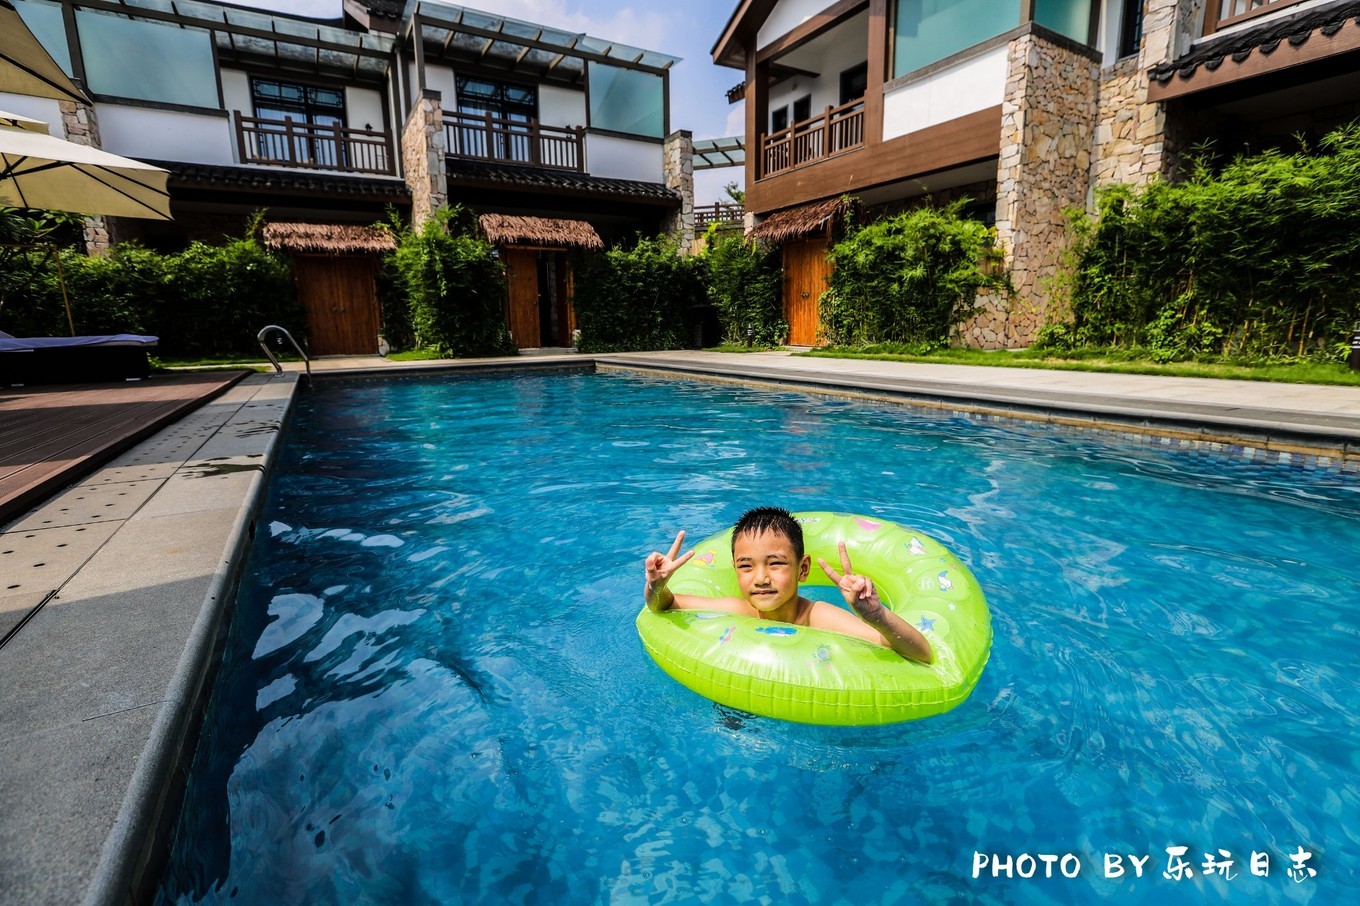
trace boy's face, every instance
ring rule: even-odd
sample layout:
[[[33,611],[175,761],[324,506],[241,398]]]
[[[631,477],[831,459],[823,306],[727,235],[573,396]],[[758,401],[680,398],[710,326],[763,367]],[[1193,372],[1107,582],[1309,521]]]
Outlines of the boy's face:
[[[810,565],[810,557],[806,555],[800,560],[795,557],[792,541],[784,534],[766,531],[759,534],[744,533],[736,537],[733,544],[733,559],[742,596],[760,612],[774,611],[798,598],[799,583],[807,578]]]

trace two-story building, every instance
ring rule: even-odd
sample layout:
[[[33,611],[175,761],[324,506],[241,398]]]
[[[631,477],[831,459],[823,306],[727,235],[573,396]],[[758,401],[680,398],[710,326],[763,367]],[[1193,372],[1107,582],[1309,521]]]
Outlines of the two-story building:
[[[507,313],[520,347],[555,345],[569,338],[570,304],[565,248],[542,237],[584,237],[589,245],[633,234],[692,228],[692,180],[665,165],[669,123],[669,73],[678,58],[435,0],[344,0],[342,18],[318,20],[200,0],[14,0],[21,17],[57,61],[88,93],[93,106],[0,94],[0,107],[50,123],[52,133],[169,169],[173,222],[94,221],[88,234],[93,247],[130,239],[165,249],[242,234],[250,213],[263,209],[269,221],[350,227],[382,221],[390,208],[419,224],[442,204],[460,203],[480,213],[504,215],[496,233],[514,288]],[[306,258],[317,246],[295,248],[299,289],[312,321],[349,317],[357,324],[377,324],[373,275],[377,259],[368,244],[334,242],[324,260]],[[377,335],[367,329],[312,332],[317,337],[353,337],[346,348],[313,348],[314,354],[375,352]],[[521,233],[506,232],[505,223],[529,224]]]
[[[1014,300],[988,299],[980,316],[962,328],[967,342],[986,347],[1026,345],[1047,315],[1049,281],[1057,273],[1066,237],[1064,210],[1089,206],[1096,184],[1174,178],[1185,153],[1200,141],[1213,140],[1223,152],[1278,144],[1299,132],[1316,134],[1360,116],[1360,2],[1348,0],[741,0],[714,46],[714,62],[744,70],[744,81],[730,98],[746,100],[746,204],[762,231],[785,239],[786,287],[820,286],[835,199],[844,193],[860,197],[870,217],[922,203],[968,196],[971,214],[995,225],[1017,292]],[[816,306],[790,311],[791,343],[816,342]]]

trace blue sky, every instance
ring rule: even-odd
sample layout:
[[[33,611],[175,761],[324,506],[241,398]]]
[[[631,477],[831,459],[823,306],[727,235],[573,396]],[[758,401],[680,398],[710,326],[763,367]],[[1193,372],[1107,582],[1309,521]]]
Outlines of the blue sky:
[[[711,61],[711,48],[737,4],[737,0],[687,0],[673,5],[637,0],[490,0],[480,3],[471,0],[461,5],[512,17],[682,57],[683,61],[673,68],[671,78],[671,127],[691,130],[696,139],[724,137],[742,133],[742,104],[728,105],[725,91],[742,80],[743,74],[739,70],[717,67]],[[239,5],[325,18],[341,16],[341,0],[227,0]],[[696,175],[696,201],[703,204],[723,197],[722,186],[729,181],[742,182],[741,168],[729,168]]]

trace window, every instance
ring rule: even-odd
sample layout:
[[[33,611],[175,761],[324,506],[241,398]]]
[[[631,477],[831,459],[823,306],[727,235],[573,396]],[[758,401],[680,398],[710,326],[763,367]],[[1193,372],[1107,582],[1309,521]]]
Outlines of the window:
[[[86,79],[91,91],[102,95],[212,109],[220,109],[213,42],[211,32],[135,19],[130,19],[77,7],[75,14]]]
[[[787,129],[789,125],[789,111],[788,104],[775,110],[771,111],[771,133],[776,133]]]
[[[1118,53],[1120,57],[1127,57],[1138,53],[1141,48],[1144,5],[1143,0],[1124,0]]]
[[[72,75],[72,69],[61,5],[47,0],[15,0],[14,5],[24,23],[61,68],[68,75]]]
[[[811,95],[807,95],[794,101],[792,107],[792,118],[794,123],[803,122],[811,117]]]
[[[867,90],[867,61],[844,71],[840,74],[840,81],[839,104],[845,104],[863,97]]]
[[[251,91],[255,117],[280,123],[288,119],[299,125],[306,124],[328,127],[345,123],[344,95],[342,89],[255,78],[251,79]],[[257,139],[261,156],[272,159],[307,161],[331,168],[342,162],[337,160],[337,149],[332,132],[329,140],[324,140],[320,130],[301,129],[299,134],[292,134],[287,128],[270,124],[260,124]]]
[[[489,113],[494,117],[518,123],[527,123],[537,118],[537,87],[504,83],[484,78],[458,75],[456,82],[457,106],[458,112],[479,115]]]
[[[658,138],[664,138],[666,128],[665,81],[660,75],[589,61],[588,66],[589,118],[591,127],[634,135]]]
[[[1092,0],[1034,0],[1034,21],[1056,32],[1083,44],[1089,44],[1093,41]]]
[[[1020,24],[1020,0],[896,0],[894,75],[899,76],[923,67],[1003,33]]]

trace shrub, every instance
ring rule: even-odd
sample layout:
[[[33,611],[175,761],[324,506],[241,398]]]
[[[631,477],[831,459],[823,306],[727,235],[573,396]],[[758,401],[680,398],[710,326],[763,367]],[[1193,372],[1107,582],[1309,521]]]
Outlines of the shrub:
[[[1146,346],[1154,358],[1166,361],[1207,356],[1259,359],[1289,357],[1334,358],[1337,343],[1360,312],[1360,124],[1330,133],[1317,149],[1290,154],[1273,151],[1237,158],[1219,168],[1202,152],[1182,184],[1154,182],[1145,187],[1109,186],[1099,190],[1096,218],[1077,212],[1070,216],[1074,238],[1071,290],[1072,317],[1066,342],[1084,345]]]
[[[715,231],[711,231],[711,238],[703,259],[706,267],[708,297],[717,311],[726,343],[741,344],[749,340],[757,346],[777,346],[785,341],[789,327],[783,316],[781,260],[778,250],[760,243],[748,241],[740,234],[729,234],[720,238]]]
[[[873,223],[853,232],[831,249],[833,269],[820,304],[823,334],[832,345],[856,345],[874,342],[899,342],[941,347],[947,343],[951,328],[974,311],[977,290],[1008,288],[1005,278],[991,274],[986,265],[998,257],[991,230],[981,223],[958,216],[967,199],[961,199],[943,208],[924,207]]]
[[[410,339],[414,346],[433,349],[445,357],[465,357],[514,354],[516,350],[505,323],[506,281],[503,267],[494,256],[491,244],[478,232],[474,215],[460,205],[438,210],[419,230],[401,229],[396,250],[387,258],[400,292],[396,301],[389,295],[384,315],[393,319],[394,334],[401,330],[397,317],[403,308],[409,311]]]
[[[682,348],[691,334],[693,305],[705,297],[699,259],[680,255],[674,243],[666,238],[639,238],[632,249],[614,248],[600,255],[583,256],[577,260],[574,301],[577,324],[581,334],[578,347],[583,352],[601,352]]]
[[[0,327],[19,336],[62,336],[70,333],[61,286],[63,279],[77,334],[143,333],[160,337],[159,354],[168,356],[252,354],[257,351],[255,333],[267,323],[279,323],[297,334],[305,323],[286,264],[269,253],[252,234],[219,247],[196,243],[178,254],[162,255],[132,243],[123,243],[101,257],[69,249],[35,249],[10,258],[0,276]]]

